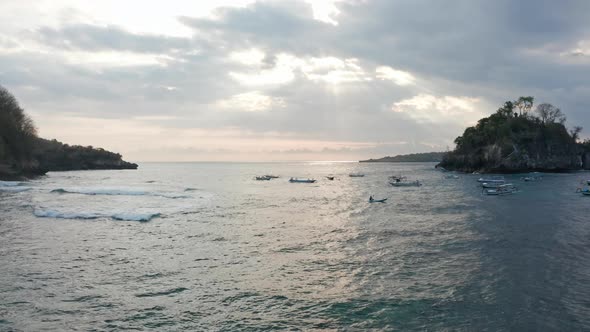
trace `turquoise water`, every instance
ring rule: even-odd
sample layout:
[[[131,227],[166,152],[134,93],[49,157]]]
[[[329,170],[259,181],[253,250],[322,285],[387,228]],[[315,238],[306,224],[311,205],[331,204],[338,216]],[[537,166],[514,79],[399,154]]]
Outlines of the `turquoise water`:
[[[508,178],[520,187],[520,192],[509,196],[483,196],[474,175],[460,175],[460,179],[447,179],[430,164],[287,163],[191,163],[165,164],[147,163],[137,171],[103,171],[51,173],[46,177],[23,184],[0,183],[0,331],[80,330],[85,331],[152,330],[156,331],[325,330],[488,330],[493,331],[590,330],[590,198],[574,193],[581,179],[590,178],[590,173],[544,174],[543,181],[524,183],[517,174]],[[402,174],[425,183],[421,188],[393,188],[387,184],[387,176]],[[316,184],[290,184],[288,177],[316,177]],[[269,173],[282,176],[270,181],[254,181],[252,177]],[[368,204],[368,196],[390,199],[385,203]],[[367,174],[362,178],[347,177],[353,171]],[[324,178],[333,173],[335,181]]]

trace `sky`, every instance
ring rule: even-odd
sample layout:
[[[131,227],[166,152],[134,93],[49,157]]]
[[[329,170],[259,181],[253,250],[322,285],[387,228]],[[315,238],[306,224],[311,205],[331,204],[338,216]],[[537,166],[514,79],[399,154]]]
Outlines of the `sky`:
[[[0,0],[0,84],[12,92],[35,122],[42,137],[55,138],[66,143],[101,147],[121,153],[129,161],[223,161],[354,160],[409,153],[452,150],[454,139],[477,120],[494,112],[504,101],[532,95],[537,103],[548,102],[560,107],[568,117],[568,126],[585,126],[584,138],[590,130],[590,1],[500,0],[334,0],[236,1],[54,0],[20,1]]]

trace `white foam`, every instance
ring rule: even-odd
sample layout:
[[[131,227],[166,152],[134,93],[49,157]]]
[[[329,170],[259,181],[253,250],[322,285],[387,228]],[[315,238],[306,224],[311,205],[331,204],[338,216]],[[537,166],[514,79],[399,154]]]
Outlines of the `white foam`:
[[[19,186],[23,184],[22,182],[14,181],[0,181],[0,187],[12,187]]]
[[[160,216],[160,213],[116,213],[111,215],[107,214],[96,213],[86,212],[63,212],[54,210],[44,209],[34,209],[34,215],[41,218],[49,218],[72,219],[90,219],[107,218],[111,218],[115,220],[130,221],[138,221],[145,222],[149,221],[154,218]]]
[[[45,210],[35,209],[33,212],[35,216],[43,218],[50,218],[73,219],[96,219],[102,216],[98,214],[88,213],[66,213],[53,210]]]
[[[0,185],[0,192],[6,192],[17,193],[27,191],[32,189],[29,187],[19,187],[15,186],[7,187],[1,187]]]
[[[132,196],[152,196],[168,198],[174,199],[181,198],[190,198],[190,196],[172,193],[166,193],[150,192],[142,190],[135,190],[115,188],[61,188],[50,191],[56,193],[67,193],[89,195],[112,195],[119,196],[117,195]]]
[[[132,214],[127,213],[123,214],[115,214],[110,217],[116,220],[133,221],[140,221],[145,222],[149,221],[154,218],[160,216],[160,215],[161,214],[157,213]]]
[[[149,193],[145,191],[133,190],[118,189],[102,188],[103,189],[95,188],[60,188],[51,191],[53,192],[60,193],[71,193],[89,195],[126,195],[137,196],[148,195]]]

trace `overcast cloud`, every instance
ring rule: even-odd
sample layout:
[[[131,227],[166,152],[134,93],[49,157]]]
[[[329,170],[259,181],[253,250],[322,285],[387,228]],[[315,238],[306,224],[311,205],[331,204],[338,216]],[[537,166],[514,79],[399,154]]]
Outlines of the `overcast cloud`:
[[[75,144],[100,146],[120,152],[129,160],[350,160],[396,154],[446,150],[466,126],[493,112],[506,100],[533,94],[538,102],[550,102],[562,108],[570,125],[581,125],[590,130],[590,26],[588,1],[427,0],[303,1],[216,1],[209,3],[177,0],[156,5],[137,1],[54,1],[4,1],[0,3],[0,84],[12,91],[39,127],[41,135]]]

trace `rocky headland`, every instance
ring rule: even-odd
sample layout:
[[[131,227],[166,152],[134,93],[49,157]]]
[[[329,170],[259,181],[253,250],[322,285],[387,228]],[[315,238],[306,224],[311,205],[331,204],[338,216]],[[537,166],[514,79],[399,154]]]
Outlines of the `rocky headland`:
[[[540,104],[533,110],[533,97],[520,97],[516,102],[508,101],[491,116],[479,120],[476,126],[467,128],[464,133],[455,139],[456,149],[445,154],[443,159],[437,167],[442,167],[448,170],[467,172],[494,173],[514,173],[534,171],[549,172],[562,172],[586,169],[590,169],[590,141],[580,142],[581,127],[574,127],[569,129],[565,126],[566,118],[560,109],[550,104]]]
[[[21,180],[45,174],[50,171],[85,170],[112,169],[137,169],[138,165],[124,161],[121,155],[98,148],[64,144],[56,140],[48,140],[38,137],[36,129],[32,120],[19,105],[15,97],[4,88],[0,86],[0,180]]]

